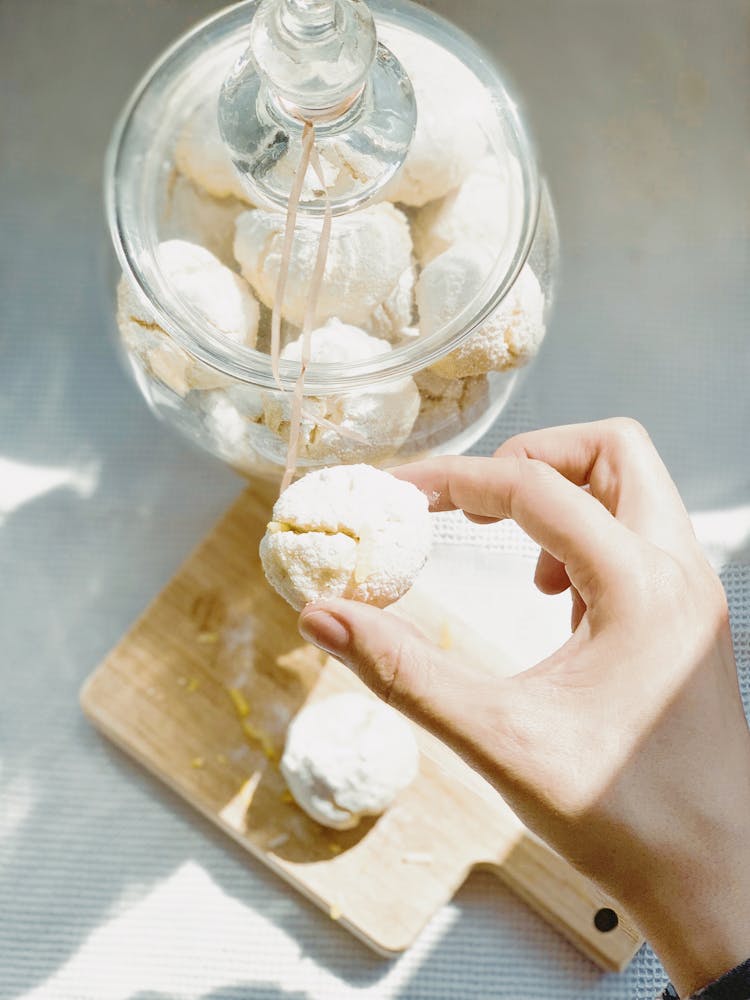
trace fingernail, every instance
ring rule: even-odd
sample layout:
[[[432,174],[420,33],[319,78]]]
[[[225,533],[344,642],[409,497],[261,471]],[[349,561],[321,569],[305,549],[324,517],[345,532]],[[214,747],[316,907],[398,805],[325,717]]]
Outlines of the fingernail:
[[[299,625],[300,633],[304,638],[332,654],[341,654],[350,646],[351,635],[346,625],[328,611],[320,610],[312,610],[308,612],[303,612],[300,618]]]

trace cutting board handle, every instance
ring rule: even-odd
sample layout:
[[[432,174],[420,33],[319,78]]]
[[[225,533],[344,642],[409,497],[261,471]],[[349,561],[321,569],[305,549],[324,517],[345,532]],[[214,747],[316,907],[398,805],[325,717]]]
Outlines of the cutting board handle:
[[[642,939],[633,922],[619,906],[539,839],[525,831],[501,857],[477,866],[492,871],[515,892],[599,966],[610,971],[622,971],[632,958]]]

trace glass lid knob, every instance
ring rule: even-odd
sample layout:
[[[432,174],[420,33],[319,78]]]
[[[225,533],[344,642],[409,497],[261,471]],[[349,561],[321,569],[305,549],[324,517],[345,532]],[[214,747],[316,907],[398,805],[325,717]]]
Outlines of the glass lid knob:
[[[378,42],[372,14],[363,0],[262,0],[250,25],[250,44],[223,82],[219,102],[218,116],[220,131],[252,200],[263,207],[286,210],[302,151],[303,127],[313,125],[323,178],[333,214],[342,214],[373,200],[403,163],[416,125],[416,104],[409,77],[393,54]],[[326,197],[317,173],[308,167],[299,204],[301,215],[318,216],[325,212]]]

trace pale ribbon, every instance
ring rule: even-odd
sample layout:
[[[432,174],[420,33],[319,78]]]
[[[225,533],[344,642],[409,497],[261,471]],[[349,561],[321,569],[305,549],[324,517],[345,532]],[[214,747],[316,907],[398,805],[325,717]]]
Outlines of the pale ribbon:
[[[281,331],[281,313],[290,263],[298,208],[305,176],[310,165],[317,176],[324,194],[325,209],[313,272],[307,294],[303,319],[300,371],[293,390],[290,418],[290,432],[286,464],[280,492],[284,491],[291,482],[296,471],[301,425],[303,416],[315,423],[329,428],[341,435],[366,444],[366,439],[356,432],[343,428],[324,418],[307,414],[303,407],[305,374],[310,361],[312,331],[329,248],[332,219],[332,208],[318,153],[314,143],[315,138],[314,125],[310,122],[304,122],[301,155],[296,170],[287,208],[281,260],[272,310],[271,333],[271,355],[273,376],[281,393],[286,392],[280,377]]]

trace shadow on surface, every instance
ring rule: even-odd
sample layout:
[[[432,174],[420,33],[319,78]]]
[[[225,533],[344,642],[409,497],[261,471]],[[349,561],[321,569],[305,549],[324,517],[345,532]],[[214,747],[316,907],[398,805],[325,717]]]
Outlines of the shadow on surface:
[[[231,867],[199,860],[207,873],[226,895],[245,905],[253,906],[262,905],[263,914],[291,935],[297,923],[314,930],[315,947],[305,949],[316,954],[316,960],[337,976],[348,977],[351,983],[361,987],[370,985],[388,973],[392,961],[376,954],[292,887],[288,886],[247,851],[152,774],[136,763],[126,754],[97,734],[106,755],[123,780],[135,783],[162,808],[166,807],[173,816],[211,849],[217,849],[232,862]],[[296,819],[303,824],[314,822],[295,806],[290,806]],[[195,855],[185,854],[175,865],[195,859]],[[275,898],[288,904],[278,908],[268,903]],[[314,852],[306,855],[305,860],[319,860]],[[252,895],[249,895],[246,880],[252,883]],[[331,856],[329,849],[321,860]],[[325,831],[327,837],[336,831]],[[342,941],[346,943],[346,950],[341,948]],[[342,832],[357,834],[356,830]]]
[[[308,1000],[310,994],[296,990],[292,991],[284,990],[274,983],[266,982],[252,982],[243,984],[230,985],[213,990],[209,993],[201,995],[197,1000]],[[134,994],[127,1000],[173,1000],[172,996],[159,992],[146,991]]]

